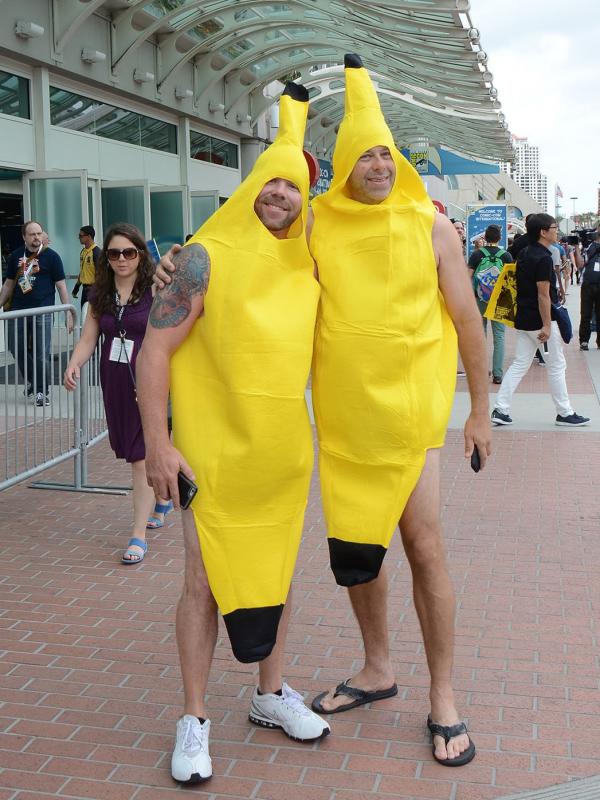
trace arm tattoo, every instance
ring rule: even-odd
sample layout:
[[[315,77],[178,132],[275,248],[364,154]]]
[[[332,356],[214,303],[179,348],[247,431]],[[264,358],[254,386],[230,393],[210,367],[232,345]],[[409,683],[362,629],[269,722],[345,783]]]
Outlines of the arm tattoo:
[[[176,269],[172,276],[172,282],[156,293],[153,303],[149,319],[151,325],[156,328],[178,327],[190,314],[192,297],[197,294],[205,294],[207,290],[210,272],[210,260],[206,249],[197,243],[183,248],[173,259]]]

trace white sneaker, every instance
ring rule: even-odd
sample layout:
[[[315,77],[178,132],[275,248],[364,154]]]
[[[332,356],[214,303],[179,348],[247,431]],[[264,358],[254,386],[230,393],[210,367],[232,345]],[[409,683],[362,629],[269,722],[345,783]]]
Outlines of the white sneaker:
[[[209,743],[210,721],[200,722],[197,717],[187,714],[177,721],[176,742],[171,761],[171,768],[172,776],[177,782],[192,784],[199,783],[208,779],[212,776],[212,765],[209,753]]]
[[[311,742],[326,736],[330,733],[330,725],[307,707],[304,703],[302,696],[285,683],[283,683],[281,696],[273,693],[258,694],[258,689],[254,690],[249,717],[250,721],[263,727],[282,729],[291,739],[302,742]]]

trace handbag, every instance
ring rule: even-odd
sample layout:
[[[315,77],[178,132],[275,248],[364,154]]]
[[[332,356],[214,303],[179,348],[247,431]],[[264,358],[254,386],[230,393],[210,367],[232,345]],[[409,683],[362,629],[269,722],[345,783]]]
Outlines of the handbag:
[[[570,342],[573,336],[573,332],[572,323],[568,311],[565,306],[560,305],[556,303],[551,303],[551,319],[557,322],[561,337],[566,344]]]

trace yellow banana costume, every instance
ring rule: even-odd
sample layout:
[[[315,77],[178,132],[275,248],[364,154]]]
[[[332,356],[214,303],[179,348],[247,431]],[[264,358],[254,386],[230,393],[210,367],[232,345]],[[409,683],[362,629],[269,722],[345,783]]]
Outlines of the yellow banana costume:
[[[242,662],[259,661],[269,655],[275,643],[279,620],[286,601],[298,551],[313,462],[312,432],[304,396],[309,372],[319,291],[305,233],[308,205],[309,175],[302,149],[309,94],[303,86],[288,84],[280,101],[280,128],[274,143],[260,156],[249,175],[226,203],[198,231],[187,244],[201,243],[210,257],[211,272],[203,313],[171,361],[171,392],[174,426],[174,441],[195,472],[199,490],[192,507],[209,584],[225,622],[235,657]],[[302,210],[285,239],[278,239],[261,223],[252,206],[267,181],[280,177],[292,182],[302,191]]]
[[[432,241],[434,208],[416,171],[398,150],[382,114],[375,90],[357,55],[345,58],[345,115],[340,126],[333,158],[333,180],[329,191],[312,201],[315,219],[310,248],[317,262],[321,290],[313,368],[313,399],[320,446],[320,474],[332,569],[339,584],[349,586],[375,579],[398,521],[421,473],[427,449],[443,446],[455,385],[457,355],[456,336],[440,292]],[[388,146],[397,171],[389,197],[374,206],[353,200],[346,185],[360,154],[375,146]]]

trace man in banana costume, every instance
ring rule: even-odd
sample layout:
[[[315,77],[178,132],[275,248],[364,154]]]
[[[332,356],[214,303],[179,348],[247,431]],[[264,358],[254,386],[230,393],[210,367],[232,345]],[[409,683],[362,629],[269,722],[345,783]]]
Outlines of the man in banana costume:
[[[308,211],[308,168],[302,149],[308,106],[308,91],[289,83],[281,98],[279,134],[226,204],[202,226],[178,255],[174,281],[155,298],[138,366],[138,390],[146,447],[148,483],[178,501],[177,475],[179,470],[198,483],[198,494],[183,519],[186,562],[184,585],[177,612],[176,632],[184,686],[184,714],[177,724],[177,739],[172,759],[172,777],[182,783],[205,781],[212,773],[208,744],[209,727],[204,698],[217,635],[217,606],[222,613],[235,657],[244,662],[260,661],[259,684],[251,701],[250,721],[265,727],[279,728],[296,740],[313,741],[329,733],[329,725],[305,706],[300,695],[282,681],[283,650],[289,617],[289,591],[301,534],[313,462],[312,432],[304,397],[309,372],[319,291],[305,233]],[[170,443],[165,418],[170,381],[175,446]]]
[[[333,160],[333,179],[330,190],[313,201],[314,221],[309,245],[317,264],[321,291],[313,365],[313,398],[320,450],[320,475],[332,570],[339,584],[348,586],[365,644],[365,666],[359,674],[313,700],[313,710],[336,712],[397,694],[387,641],[387,579],[381,563],[398,522],[413,577],[414,599],[423,634],[431,677],[429,726],[435,759],[453,767],[470,761],[476,752],[455,707],[451,680],[455,609],[453,588],[447,571],[440,520],[439,464],[454,393],[457,359],[456,334],[468,376],[472,410],[465,427],[465,456],[470,457],[476,444],[483,465],[490,448],[485,342],[455,229],[445,216],[436,214],[419,176],[397,149],[381,111],[375,89],[358,55],[345,58],[345,114],[338,133]]]

